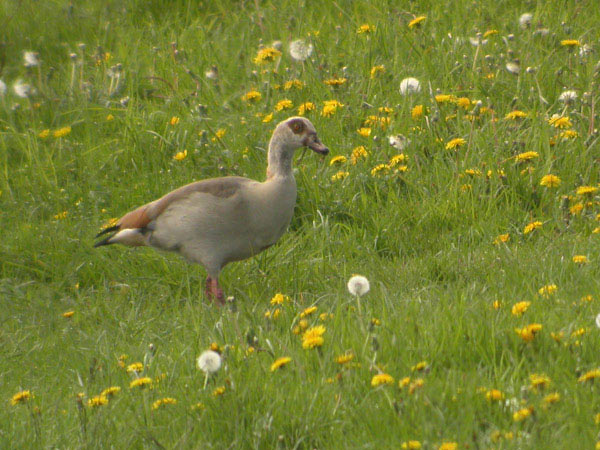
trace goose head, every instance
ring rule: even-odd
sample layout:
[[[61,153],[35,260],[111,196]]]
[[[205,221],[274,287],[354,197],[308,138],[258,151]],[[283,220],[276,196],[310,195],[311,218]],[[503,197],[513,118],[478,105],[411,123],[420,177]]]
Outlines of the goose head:
[[[284,144],[289,149],[294,150],[301,147],[307,147],[319,154],[326,155],[330,150],[320,142],[314,125],[307,119],[303,117],[292,117],[278,124],[274,132],[273,138]]]

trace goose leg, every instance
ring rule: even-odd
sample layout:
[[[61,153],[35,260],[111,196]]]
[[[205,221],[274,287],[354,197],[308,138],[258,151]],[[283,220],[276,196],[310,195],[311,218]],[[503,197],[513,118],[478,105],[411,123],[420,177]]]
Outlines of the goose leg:
[[[210,300],[212,297],[211,286],[212,282],[212,278],[209,276],[208,275],[205,282],[205,286],[204,293],[205,297]]]
[[[211,279],[211,292],[213,299],[213,301],[217,301],[219,305],[224,305],[225,303],[224,295],[223,290],[219,287],[217,278],[213,279]]]

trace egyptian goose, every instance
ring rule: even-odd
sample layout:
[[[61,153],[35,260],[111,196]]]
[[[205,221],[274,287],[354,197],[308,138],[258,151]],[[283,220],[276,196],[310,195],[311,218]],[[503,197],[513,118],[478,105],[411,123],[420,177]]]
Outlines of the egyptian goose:
[[[262,182],[236,176],[208,179],[188,184],[126,214],[113,226],[105,229],[96,236],[113,233],[96,243],[94,247],[119,243],[128,246],[148,246],[181,254],[190,261],[203,265],[208,273],[205,292],[208,297],[223,303],[224,295],[218,283],[219,273],[227,263],[248,258],[275,244],[288,227],[292,217],[297,195],[296,183],[292,170],[292,160],[295,149],[305,146],[324,156],[329,150],[319,140],[314,126],[308,119],[301,117],[292,117],[278,124],[269,143],[266,181]]]

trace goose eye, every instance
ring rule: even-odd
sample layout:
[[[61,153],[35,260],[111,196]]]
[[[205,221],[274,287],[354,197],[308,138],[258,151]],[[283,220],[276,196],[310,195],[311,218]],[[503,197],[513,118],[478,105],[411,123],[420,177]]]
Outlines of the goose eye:
[[[305,128],[305,127],[304,123],[300,120],[295,120],[290,123],[290,127],[295,134],[299,134],[303,132]]]

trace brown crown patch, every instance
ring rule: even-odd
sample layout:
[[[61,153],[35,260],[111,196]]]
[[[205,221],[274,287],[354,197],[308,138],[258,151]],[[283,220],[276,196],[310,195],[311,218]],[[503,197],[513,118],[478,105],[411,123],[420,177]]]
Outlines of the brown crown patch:
[[[292,131],[296,134],[299,134],[303,133],[305,129],[305,125],[302,119],[294,119],[290,121],[289,120],[288,125]]]

